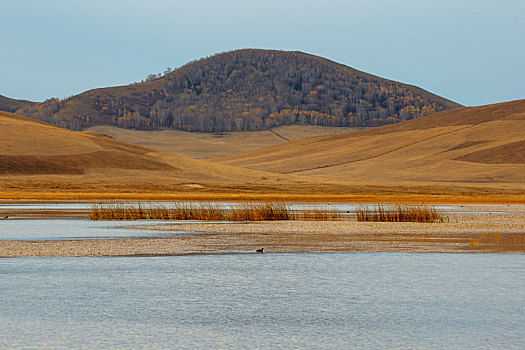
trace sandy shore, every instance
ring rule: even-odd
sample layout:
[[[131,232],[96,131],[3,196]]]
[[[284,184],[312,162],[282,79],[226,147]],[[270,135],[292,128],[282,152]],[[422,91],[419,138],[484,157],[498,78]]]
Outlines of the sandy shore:
[[[452,253],[525,253],[525,211],[520,214],[450,214],[448,223],[381,223],[359,222],[354,220],[342,221],[286,221],[239,223],[188,223],[165,226],[142,226],[150,230],[165,231],[166,236],[157,238],[77,240],[71,241],[0,241],[0,257],[43,256],[121,256],[154,255],[217,254],[248,252],[264,247],[266,252],[413,252]],[[191,234],[182,234],[173,232],[194,232]]]

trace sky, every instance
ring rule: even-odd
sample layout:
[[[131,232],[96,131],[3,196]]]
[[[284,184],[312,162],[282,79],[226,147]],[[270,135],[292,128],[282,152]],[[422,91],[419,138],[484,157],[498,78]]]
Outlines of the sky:
[[[145,79],[148,74],[162,72],[168,67],[177,68],[190,61],[217,53],[242,48],[297,50],[321,56],[378,76],[415,85],[464,105],[473,106],[525,98],[525,0],[204,0],[15,0],[1,0],[0,94],[13,98],[41,101],[51,97],[62,98],[94,88],[127,84]]]

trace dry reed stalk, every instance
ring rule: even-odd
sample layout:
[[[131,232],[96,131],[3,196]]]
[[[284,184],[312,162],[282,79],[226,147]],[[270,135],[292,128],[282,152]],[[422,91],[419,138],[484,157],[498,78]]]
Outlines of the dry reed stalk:
[[[356,209],[357,221],[389,222],[420,222],[424,223],[445,222],[447,218],[442,214],[438,213],[436,209],[432,206],[426,205],[415,205],[399,204],[392,206],[378,204],[377,206],[370,208],[367,206],[361,206]]]
[[[312,206],[300,211],[295,214],[297,219],[303,220],[320,221],[340,220],[343,219],[343,215],[338,211],[333,210],[327,206]]]
[[[92,205],[90,215],[91,220],[188,220],[211,221],[255,221],[278,220],[290,220],[294,219],[287,205],[283,203],[241,203],[228,208],[218,204],[212,203],[198,203],[184,202],[174,203],[170,205],[158,204],[153,204],[131,203],[115,202],[117,203],[97,203]]]
[[[343,217],[339,212],[331,210],[325,206],[314,206],[298,211],[293,211],[283,202],[244,202],[233,205],[228,208],[220,204],[212,203],[202,203],[182,202],[172,203],[168,205],[159,203],[144,204],[140,202],[135,203],[115,202],[113,203],[97,203],[92,205],[90,215],[91,220],[188,220],[211,221],[259,221],[282,220],[314,220],[321,221],[342,219]]]

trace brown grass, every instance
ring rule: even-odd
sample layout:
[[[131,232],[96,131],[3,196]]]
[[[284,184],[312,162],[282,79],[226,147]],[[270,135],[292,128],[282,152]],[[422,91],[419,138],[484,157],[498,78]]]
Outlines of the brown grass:
[[[393,206],[390,206],[379,204],[371,208],[367,206],[361,206],[356,210],[357,220],[360,221],[388,222],[420,222],[424,223],[445,222],[446,218],[442,214],[438,213],[433,206],[425,205],[415,205],[397,204]]]

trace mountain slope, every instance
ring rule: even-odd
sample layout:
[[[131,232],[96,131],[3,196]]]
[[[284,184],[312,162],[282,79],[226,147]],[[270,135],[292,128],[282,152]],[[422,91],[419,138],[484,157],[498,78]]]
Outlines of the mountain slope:
[[[92,90],[62,101],[51,99],[42,104],[24,107],[18,111],[27,116],[72,129],[82,129],[97,125],[109,125],[136,129],[171,128],[189,131],[216,132],[243,130],[262,130],[282,125],[305,124],[332,126],[374,126],[394,123],[461,106],[417,87],[380,78],[351,68],[323,58],[299,52],[293,52],[249,49],[229,52],[192,62],[162,77],[146,82],[125,86]]]
[[[356,181],[401,182],[406,181],[490,183],[490,182],[525,183],[525,99],[506,103],[477,107],[455,109],[402,123],[345,134],[305,139],[217,160],[225,164],[265,170],[280,173],[292,173],[311,176],[319,176],[345,182]]]
[[[26,106],[32,106],[36,104],[37,103],[29,101],[23,100],[19,100],[13,99],[0,95],[0,111],[13,112]]]

